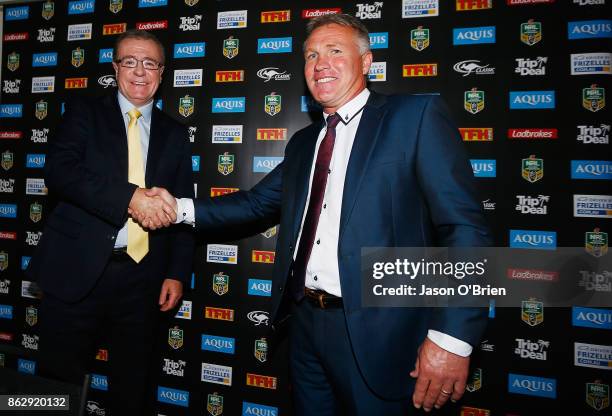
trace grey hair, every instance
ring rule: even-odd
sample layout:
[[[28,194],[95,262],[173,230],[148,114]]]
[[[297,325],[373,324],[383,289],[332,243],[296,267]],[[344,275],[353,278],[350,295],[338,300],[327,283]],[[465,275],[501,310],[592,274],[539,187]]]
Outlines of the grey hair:
[[[319,16],[312,19],[307,23],[306,30],[307,39],[315,29],[326,25],[335,24],[352,28],[355,32],[359,49],[361,55],[370,51],[370,42],[368,29],[365,26],[358,18],[347,14],[330,14],[328,15]]]
[[[144,30],[134,29],[130,29],[125,32],[119,35],[115,42],[113,50],[113,59],[118,59],[117,55],[120,44],[125,40],[129,39],[133,39],[146,40],[153,41],[158,47],[161,53],[161,59],[162,57],[161,65],[165,64],[165,52],[164,47],[160,40],[153,34],[149,32]]]

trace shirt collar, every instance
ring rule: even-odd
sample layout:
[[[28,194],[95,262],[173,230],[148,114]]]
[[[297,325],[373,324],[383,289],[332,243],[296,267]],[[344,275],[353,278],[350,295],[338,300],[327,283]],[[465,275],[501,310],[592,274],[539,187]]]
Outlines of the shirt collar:
[[[348,124],[353,118],[356,115],[362,110],[366,103],[370,95],[370,91],[365,87],[359,94],[339,108],[336,112],[341,118],[341,120],[344,124]],[[324,118],[326,121],[329,114],[323,113]]]
[[[118,90],[118,100],[121,111],[125,116],[132,108],[137,108],[140,112],[145,122],[150,123],[154,101],[153,99],[145,105],[140,107],[136,107]]]

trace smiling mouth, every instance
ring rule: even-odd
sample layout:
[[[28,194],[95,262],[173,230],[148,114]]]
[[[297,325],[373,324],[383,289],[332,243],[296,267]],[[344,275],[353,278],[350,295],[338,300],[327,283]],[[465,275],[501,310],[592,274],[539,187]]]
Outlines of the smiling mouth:
[[[133,85],[140,86],[145,86],[148,84],[144,82],[133,81],[131,82]]]
[[[317,84],[326,83],[336,80],[336,78],[332,77],[324,77],[326,78],[322,78],[315,81]]]

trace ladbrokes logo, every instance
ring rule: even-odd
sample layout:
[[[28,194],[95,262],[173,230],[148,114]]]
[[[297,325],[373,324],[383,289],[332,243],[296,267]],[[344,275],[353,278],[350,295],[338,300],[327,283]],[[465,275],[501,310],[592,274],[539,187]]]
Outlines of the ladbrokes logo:
[[[233,309],[220,308],[214,307],[210,307],[206,306],[205,309],[205,318],[210,319],[228,321],[234,321],[235,314]]]
[[[458,128],[463,141],[493,141],[493,128],[486,127],[482,128],[477,128]]]
[[[271,140],[273,141],[282,140],[286,140],[287,136],[287,128],[261,128],[257,129],[256,136],[257,140],[263,141],[267,141]]]
[[[126,31],[127,23],[116,23],[112,24],[107,24],[103,26],[103,29],[102,34],[105,35],[114,35],[122,33]]]
[[[538,281],[554,282],[558,281],[559,277],[558,272],[552,271],[530,269],[509,268],[507,271],[507,278],[515,280]]]
[[[489,416],[491,415],[490,410],[465,406],[462,406],[460,414],[460,416]]]
[[[512,128],[508,130],[507,135],[508,139],[558,139],[558,129],[554,128]]]
[[[158,30],[167,29],[168,27],[168,21],[166,20],[159,20],[161,21],[140,22],[136,23],[136,28],[139,30],[148,30],[146,31],[154,30]]]
[[[600,124],[599,126],[587,125],[580,125],[576,126],[578,130],[576,140],[585,144],[609,144],[609,139],[611,128],[611,124]]]
[[[308,19],[321,16],[333,14],[337,14],[342,12],[341,8],[319,8],[315,9],[304,9],[301,14],[302,18]]]
[[[4,35],[3,39],[5,42],[16,41],[28,40],[29,38],[29,33],[27,32],[21,32],[17,33],[8,33]]]
[[[82,77],[80,78],[66,78],[65,81],[65,89],[80,89],[87,88],[88,82],[88,78],[86,77]]]
[[[290,21],[291,14],[291,10],[281,10],[277,11],[261,11],[261,23],[271,23],[286,22]]]
[[[273,251],[267,251],[253,250],[252,253],[252,262],[255,263],[267,263],[269,264],[274,263],[275,257],[275,252]]]
[[[244,70],[232,70],[230,71],[216,71],[215,76],[215,80],[220,83],[223,82],[240,82],[244,80]]]
[[[479,10],[486,9],[491,9],[493,6],[493,0],[456,0],[456,10],[459,11]]]
[[[427,64],[417,64],[403,65],[403,77],[422,77],[437,76],[437,63],[429,63]]]
[[[0,139],[20,139],[23,137],[23,133],[20,131],[0,130]]]
[[[277,381],[276,377],[255,374],[253,373],[246,373],[246,384],[249,386],[264,388],[269,389],[276,390],[277,386]]]

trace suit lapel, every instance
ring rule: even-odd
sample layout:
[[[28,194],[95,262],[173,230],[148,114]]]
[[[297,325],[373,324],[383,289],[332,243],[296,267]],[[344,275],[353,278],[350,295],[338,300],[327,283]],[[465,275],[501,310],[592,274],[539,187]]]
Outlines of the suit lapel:
[[[164,128],[163,122],[161,115],[155,107],[154,107],[152,111],[151,123],[149,137],[149,142],[146,167],[146,173],[145,182],[147,187],[152,186],[155,172],[155,169],[158,165],[159,160],[162,153],[163,145],[164,141],[162,132],[170,133],[169,130]]]
[[[113,158],[119,165],[119,172],[124,173],[126,180],[128,175],[128,158],[127,135],[125,126],[124,117],[120,109],[116,93],[107,96],[103,98],[103,113],[107,120],[106,126],[108,129],[108,133],[106,136],[109,142],[109,147],[114,156]]]
[[[339,240],[342,238],[343,232],[354,205],[372,152],[378,140],[381,126],[380,122],[386,112],[382,108],[386,101],[384,96],[372,92],[365,107],[358,127],[348,163],[345,179],[342,202],[339,236]]]

